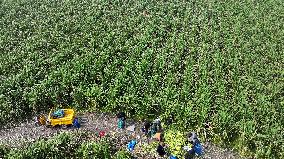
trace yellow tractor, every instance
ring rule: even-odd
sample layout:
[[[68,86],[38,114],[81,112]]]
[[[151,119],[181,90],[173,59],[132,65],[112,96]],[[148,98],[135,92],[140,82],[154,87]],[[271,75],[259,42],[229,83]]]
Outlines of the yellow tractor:
[[[37,125],[46,125],[47,127],[51,127],[60,126],[63,128],[67,128],[67,126],[69,126],[73,125],[78,128],[80,127],[80,125],[78,119],[79,118],[75,118],[75,113],[74,109],[52,109],[49,114],[47,119],[42,115],[41,114],[38,118],[37,116]]]
[[[75,113],[73,109],[58,109],[54,111],[54,109],[52,109],[48,115],[47,126],[52,126],[52,127],[56,126],[60,126],[64,128],[67,128],[67,126],[72,125],[75,118]]]

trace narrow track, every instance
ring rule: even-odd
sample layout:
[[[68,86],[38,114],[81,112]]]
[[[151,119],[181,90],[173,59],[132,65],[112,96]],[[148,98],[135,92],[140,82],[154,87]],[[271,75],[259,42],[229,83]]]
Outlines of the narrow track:
[[[125,146],[127,142],[131,139],[131,135],[125,130],[118,130],[117,127],[116,120],[115,116],[103,114],[87,113],[80,116],[83,122],[80,129],[70,128],[65,129],[55,128],[47,128],[43,126],[37,127],[36,128],[32,122],[23,123],[17,127],[10,129],[4,129],[0,130],[0,145],[8,145],[12,147],[20,147],[25,145],[30,142],[32,142],[41,138],[48,138],[53,136],[61,132],[68,131],[70,132],[75,131],[84,131],[97,133],[102,130],[106,131],[106,133],[116,137],[117,145]],[[218,147],[213,144],[209,143],[203,143],[205,150],[205,155],[201,158],[210,159],[238,159],[242,157],[232,151],[223,149]],[[142,124],[141,122],[136,122],[128,120],[126,125],[135,124],[137,128],[133,136],[141,136],[140,143],[145,143],[146,141],[142,139],[142,135],[140,131]],[[157,158],[149,154],[145,154],[139,150],[139,143],[137,149],[134,153],[139,158]]]

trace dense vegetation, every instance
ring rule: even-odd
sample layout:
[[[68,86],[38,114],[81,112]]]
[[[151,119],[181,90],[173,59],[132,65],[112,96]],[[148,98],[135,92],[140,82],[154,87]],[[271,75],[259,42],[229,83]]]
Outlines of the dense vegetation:
[[[178,125],[186,129],[194,129],[202,136],[213,139],[216,144],[222,141],[227,145],[235,147],[243,153],[261,158],[280,158],[284,156],[283,112],[284,108],[284,51],[284,3],[280,0],[257,1],[253,0],[246,0],[238,1],[228,0],[220,1],[216,0],[184,1],[131,0],[126,2],[117,0],[52,1],[46,0],[1,0],[0,5],[0,118],[1,126],[27,117],[35,112],[48,110],[50,106],[61,104],[65,106],[69,105],[81,110],[91,110],[98,109],[106,111],[123,110],[128,112],[137,117],[152,117],[158,114],[167,116],[173,112]]]
[[[71,134],[69,133],[62,133],[48,140],[44,139],[39,140],[32,144],[28,145],[23,148],[10,148],[6,146],[0,146],[0,157],[15,159],[30,158],[40,159],[45,158],[79,158],[88,159],[92,158],[111,159],[128,159],[132,158],[130,154],[123,150],[116,150],[112,147],[114,147],[108,138],[102,139],[98,141],[92,140],[94,141],[84,141],[88,138],[88,134],[84,133]]]

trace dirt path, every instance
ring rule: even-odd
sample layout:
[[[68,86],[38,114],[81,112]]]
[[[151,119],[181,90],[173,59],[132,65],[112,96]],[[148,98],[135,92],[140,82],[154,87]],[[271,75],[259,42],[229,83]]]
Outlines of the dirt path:
[[[129,134],[129,131],[125,130],[118,130],[115,116],[103,114],[88,113],[80,116],[85,122],[81,124],[81,129],[69,128],[65,129],[55,128],[47,128],[43,126],[37,127],[36,128],[32,122],[23,123],[19,126],[12,129],[6,129],[0,130],[0,144],[7,145],[14,147],[25,145],[29,142],[32,142],[41,138],[48,138],[53,136],[61,132],[68,131],[85,131],[97,133],[102,130],[111,135],[115,137],[119,143],[117,144],[125,147],[126,144],[131,138]],[[235,153],[229,150],[225,150],[218,147],[212,144],[208,143],[202,143],[205,149],[205,153],[203,158],[208,159],[237,159],[242,158]],[[136,127],[135,136],[141,137],[138,141],[137,150],[133,153],[140,158],[157,158],[150,154],[145,154],[139,151],[139,143],[146,143],[146,140],[142,138],[141,130],[142,124],[141,122],[127,120],[126,126],[130,125],[135,124]]]

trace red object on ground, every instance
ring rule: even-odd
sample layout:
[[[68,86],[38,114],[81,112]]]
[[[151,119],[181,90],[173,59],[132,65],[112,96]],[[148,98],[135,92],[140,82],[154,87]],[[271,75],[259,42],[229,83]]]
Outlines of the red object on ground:
[[[99,134],[100,138],[101,137],[105,136],[105,131],[100,131]]]

